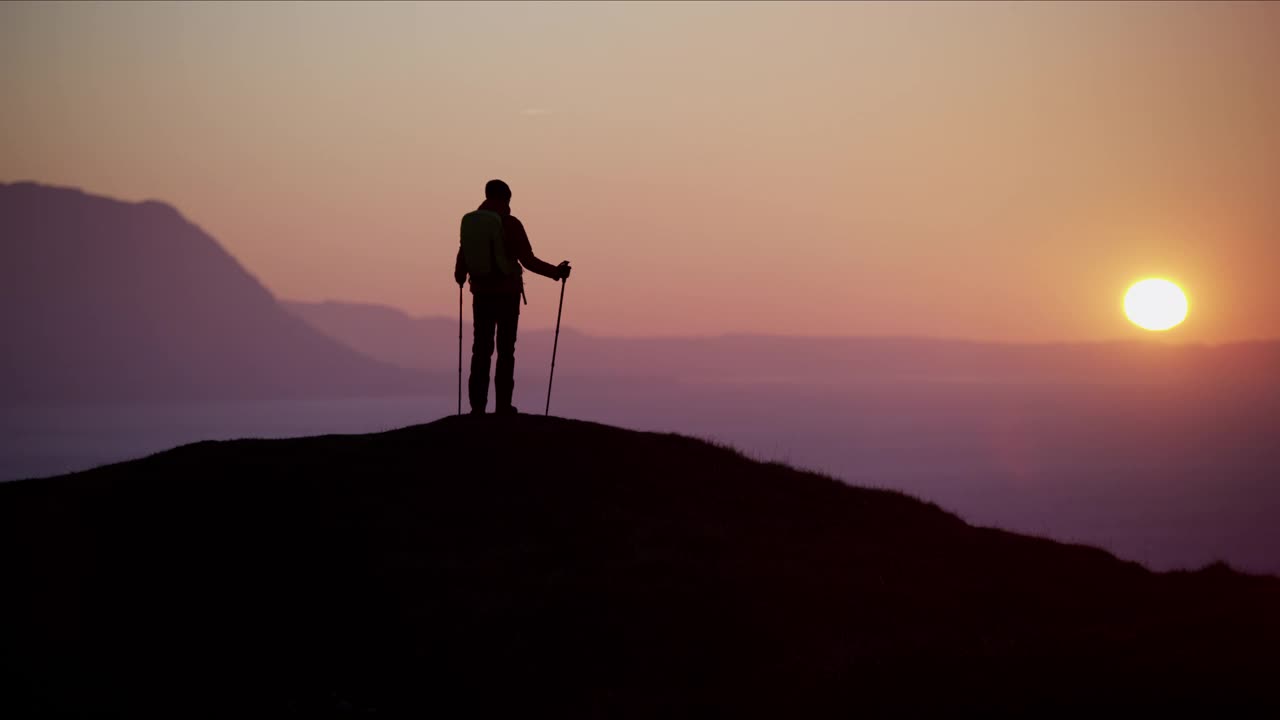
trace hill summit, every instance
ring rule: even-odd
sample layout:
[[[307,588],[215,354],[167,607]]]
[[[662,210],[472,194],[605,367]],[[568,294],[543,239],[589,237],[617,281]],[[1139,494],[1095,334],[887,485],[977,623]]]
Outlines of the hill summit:
[[[552,418],[452,418],[382,434],[198,443],[139,460],[66,476],[0,485],[5,590],[0,668],[10,687],[0,702],[18,709],[92,710],[130,713],[184,710],[542,712],[591,716],[890,714],[960,709],[1026,713],[1068,708],[1238,708],[1271,702],[1280,580],[1240,575],[1220,565],[1195,573],[1156,574],[1097,550],[971,526],[935,506],[892,492],[858,488],[693,439]]]

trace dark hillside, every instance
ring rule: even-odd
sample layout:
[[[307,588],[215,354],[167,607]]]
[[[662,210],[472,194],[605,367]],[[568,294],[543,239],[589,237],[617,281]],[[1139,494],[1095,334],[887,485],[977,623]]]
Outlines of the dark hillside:
[[[1220,566],[1191,574],[1154,574],[1097,550],[971,527],[934,506],[894,493],[860,489],[679,436],[638,433],[587,423],[523,416],[449,419],[383,434],[194,444],[141,460],[57,478],[0,485],[0,571],[5,580],[0,628],[0,709],[112,710],[125,713],[335,709],[483,714],[501,710],[599,716],[891,714],[962,708],[1042,714],[1054,709],[1238,709],[1274,703],[1274,660],[1280,639],[1280,580],[1239,575]]]

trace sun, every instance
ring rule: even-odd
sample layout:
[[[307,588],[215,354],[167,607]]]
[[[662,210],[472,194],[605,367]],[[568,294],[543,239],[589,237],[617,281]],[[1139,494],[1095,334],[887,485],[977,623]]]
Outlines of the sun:
[[[1125,295],[1124,306],[1126,315],[1135,325],[1150,331],[1165,331],[1177,326],[1185,319],[1188,309],[1188,301],[1182,290],[1174,283],[1164,279],[1150,278],[1139,281],[1131,286]]]

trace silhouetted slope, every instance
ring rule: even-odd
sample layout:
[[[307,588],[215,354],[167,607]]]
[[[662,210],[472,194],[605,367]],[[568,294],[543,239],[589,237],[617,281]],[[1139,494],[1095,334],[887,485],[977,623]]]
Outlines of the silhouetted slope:
[[[320,333],[281,308],[271,295],[210,237],[169,206],[158,202],[126,203],[69,189],[21,183],[0,185],[0,363],[0,402],[12,404],[190,399],[341,396],[414,390],[424,385],[423,377],[374,361]]]
[[[896,493],[859,489],[678,436],[638,433],[588,423],[526,417],[455,418],[377,435],[198,443],[141,460],[64,477],[0,485],[4,590],[2,703],[132,711],[332,709],[495,711],[650,717],[678,714],[912,714],[932,707],[1045,712],[1073,705],[1106,714],[1122,709],[1228,709],[1275,702],[1273,660],[1280,634],[1280,581],[1213,568],[1199,573],[1156,575],[1100,551],[968,526],[947,512]]]

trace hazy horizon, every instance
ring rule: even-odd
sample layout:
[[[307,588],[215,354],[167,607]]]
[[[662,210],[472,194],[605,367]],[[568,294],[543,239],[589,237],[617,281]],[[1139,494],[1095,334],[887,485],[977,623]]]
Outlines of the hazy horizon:
[[[1128,344],[1147,344],[1188,347],[1216,347],[1280,342],[1280,336],[1270,337],[1260,336],[1218,341],[1197,341],[1164,334],[1151,333],[1072,341],[1054,340],[989,340],[960,336],[913,334],[792,334],[784,332],[714,332],[691,334],[645,334],[639,335],[611,334],[607,331],[593,331],[565,322],[560,333],[576,333],[593,338],[642,341],[647,340],[689,340],[746,337],[775,338],[789,340],[913,340],[1013,346],[1082,346]],[[277,296],[277,300],[287,305],[334,305],[364,307],[395,311],[414,321],[435,321],[456,325],[456,315],[441,314],[419,314],[403,308],[372,301],[331,297],[309,300]],[[550,332],[554,326],[553,317],[550,324],[521,324],[521,332]]]

